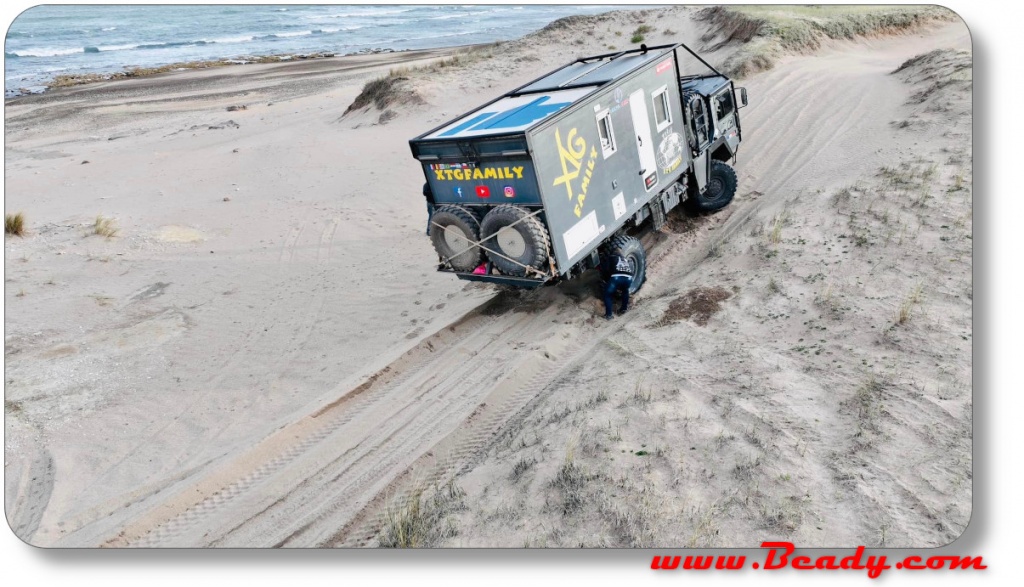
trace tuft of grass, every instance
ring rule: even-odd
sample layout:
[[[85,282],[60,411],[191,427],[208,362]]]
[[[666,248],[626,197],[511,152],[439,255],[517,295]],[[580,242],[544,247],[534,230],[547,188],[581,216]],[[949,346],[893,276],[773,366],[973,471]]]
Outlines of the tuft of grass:
[[[653,31],[652,27],[645,25],[639,25],[633,32],[631,38],[631,43],[639,43],[643,42],[645,38],[645,34],[649,33]]]
[[[521,458],[513,467],[510,477],[510,481],[516,482],[529,470],[537,463],[536,459],[531,459]]]
[[[772,220],[768,238],[770,244],[777,245],[782,242],[782,229],[787,219],[787,215],[784,213],[780,214],[776,214]]]
[[[878,432],[878,423],[882,393],[885,387],[885,383],[877,378],[872,373],[855,391],[852,403],[857,410],[858,424],[858,437],[868,438],[867,431]],[[870,442],[862,439],[861,443],[866,446]]]
[[[920,303],[923,293],[923,285],[918,283],[907,295],[900,304],[895,313],[894,319],[895,325],[902,325],[909,321],[912,315],[914,306]]]
[[[380,546],[386,548],[418,548],[431,547],[458,534],[450,515],[452,512],[464,509],[465,492],[451,481],[441,487],[435,487],[429,499],[424,497],[425,488],[418,488],[403,502],[393,504],[385,511],[385,523],[379,538]]]
[[[414,67],[404,66],[392,68],[386,76],[371,80],[364,85],[360,93],[344,112],[342,116],[371,105],[385,113],[391,105],[404,103],[419,104],[423,103],[423,99],[405,83],[417,75],[437,73],[462,67],[481,60],[493,57],[493,48],[486,48],[459,53],[423,66]]]
[[[587,477],[581,468],[571,457],[567,457],[551,484],[558,490],[562,498],[563,508],[563,515],[569,515],[581,509],[583,502],[583,491],[586,485]]]
[[[20,212],[15,214],[5,213],[5,234],[10,234],[21,237],[24,235],[25,227],[25,218],[24,213]]]
[[[98,215],[95,220],[92,231],[93,234],[110,238],[117,235],[119,230],[114,219],[101,216],[103,215]]]
[[[638,379],[631,397],[632,403],[642,408],[648,405],[652,400],[652,393],[649,388],[645,389],[643,386],[643,381],[644,377],[641,375]]]
[[[803,522],[803,514],[797,506],[795,499],[791,497],[778,500],[774,503],[763,504],[760,508],[760,515],[762,527],[780,535],[789,534],[797,530]]]
[[[401,82],[405,82],[408,78],[400,74],[396,75],[393,70],[389,75],[369,81],[363,87],[360,93],[347,109],[344,114],[357,110],[372,104],[383,111],[399,99]]]

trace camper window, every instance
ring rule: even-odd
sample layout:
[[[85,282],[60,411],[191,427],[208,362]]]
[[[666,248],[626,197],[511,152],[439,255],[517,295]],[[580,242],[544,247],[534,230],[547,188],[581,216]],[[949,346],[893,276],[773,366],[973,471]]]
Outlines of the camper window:
[[[597,124],[604,158],[606,159],[616,151],[616,147],[615,142],[611,119],[609,111],[605,110],[597,115]]]
[[[671,125],[671,112],[669,106],[669,95],[666,86],[656,91],[652,96],[657,128],[659,132]]]

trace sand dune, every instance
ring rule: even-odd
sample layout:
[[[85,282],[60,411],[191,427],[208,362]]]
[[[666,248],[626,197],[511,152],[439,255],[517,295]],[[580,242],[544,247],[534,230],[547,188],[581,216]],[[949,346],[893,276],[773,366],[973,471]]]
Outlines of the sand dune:
[[[963,23],[940,23],[907,35],[831,42],[812,55],[790,56],[743,82],[751,97],[739,163],[740,194],[727,211],[698,219],[677,216],[663,232],[647,237],[653,265],[633,313],[611,323],[598,322],[599,303],[587,281],[523,294],[467,284],[434,272],[419,170],[408,151],[407,139],[579,55],[603,52],[640,23],[656,20],[655,40],[698,42],[707,31],[688,8],[583,20],[463,56],[457,66],[410,73],[390,116],[373,106],[343,115],[365,82],[395,67],[435,63],[451,53],[436,51],[244,66],[85,86],[7,102],[6,211],[25,211],[29,234],[6,239],[5,448],[8,516],[19,537],[42,546],[366,546],[387,542],[388,518],[421,489],[432,522],[431,543],[452,546],[757,546],[762,539],[788,537],[804,546],[933,546],[951,542],[967,525],[971,501],[971,150],[970,41]],[[95,234],[97,216],[112,220],[113,237]],[[737,47],[729,43],[706,57],[721,64]]]

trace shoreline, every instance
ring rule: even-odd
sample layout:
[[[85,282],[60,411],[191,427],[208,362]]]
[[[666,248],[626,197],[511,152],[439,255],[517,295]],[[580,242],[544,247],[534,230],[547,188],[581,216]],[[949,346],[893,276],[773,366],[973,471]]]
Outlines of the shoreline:
[[[343,64],[347,61],[352,61],[352,67],[370,67],[384,64],[385,61],[357,62],[364,58],[394,58],[393,66],[402,66],[406,63],[424,59],[447,58],[455,55],[466,54],[496,46],[503,42],[495,42],[420,49],[405,49],[401,50],[377,49],[340,55],[325,53],[236,58],[177,63],[155,68],[137,68],[118,74],[86,74],[77,79],[49,86],[44,91],[5,96],[5,104],[12,105],[38,100],[56,99],[70,91],[84,91],[108,83],[138,82],[164,80],[176,74],[188,74],[201,75],[212,70],[221,71],[229,75],[242,75],[237,66],[296,66],[303,64],[313,67],[318,63],[329,69],[329,64]]]
[[[252,55],[220,58],[216,59],[178,62],[152,67],[135,67],[127,66],[124,71],[103,73],[65,74],[57,75],[41,91],[33,91],[27,88],[20,88],[16,93],[5,90],[5,102],[22,98],[50,94],[55,90],[78,87],[103,82],[113,82],[144,78],[149,78],[165,74],[236,66],[306,62],[320,60],[378,55],[431,53],[440,52],[448,55],[463,52],[468,52],[501,43],[497,42],[414,49],[373,48],[342,54],[327,51],[308,53],[291,53],[257,56]]]
[[[152,65],[122,64],[119,70],[95,71],[76,73],[53,73],[48,79],[36,81],[16,88],[5,89],[5,100],[34,95],[41,95],[56,89],[85,85],[99,82],[141,78],[175,71],[208,69],[236,65],[279,63],[297,61],[308,61],[328,58],[426,51],[455,50],[466,47],[487,46],[508,42],[514,42],[549,28],[560,20],[575,18],[579,16],[594,16],[612,13],[629,7],[608,6],[605,11],[586,15],[569,15],[551,19],[539,27],[529,29],[514,37],[483,42],[413,48],[402,48],[378,46],[343,53],[338,51],[316,48],[304,51],[271,53],[245,53],[201,59],[190,59]],[[393,41],[382,40],[383,43],[403,41]]]

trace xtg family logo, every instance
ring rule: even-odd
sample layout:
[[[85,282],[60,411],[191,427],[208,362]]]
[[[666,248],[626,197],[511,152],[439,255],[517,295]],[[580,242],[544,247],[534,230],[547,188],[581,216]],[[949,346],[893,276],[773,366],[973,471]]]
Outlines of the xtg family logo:
[[[556,127],[555,136],[562,171],[562,175],[556,178],[552,185],[556,186],[564,183],[568,198],[571,202],[575,199],[574,213],[577,217],[581,217],[584,204],[592,175],[595,168],[597,155],[596,148],[592,147],[585,167],[584,177],[580,183],[578,192],[574,197],[573,181],[577,179],[584,167],[583,158],[587,150],[587,144],[585,138],[577,136],[577,128],[572,128],[567,134],[565,143],[562,142],[560,131]]]
[[[432,164],[430,167],[438,181],[461,181],[495,179],[505,180],[516,179],[523,179],[524,166],[504,167],[476,167],[467,163],[459,164]]]
[[[969,557],[934,555],[923,559],[919,556],[909,556],[890,564],[885,555],[865,556],[865,546],[859,546],[853,554],[841,558],[832,555],[816,556],[795,556],[795,546],[788,542],[763,542],[760,547],[767,550],[764,562],[754,561],[749,566],[755,570],[776,570],[789,568],[799,570],[850,570],[867,571],[868,578],[877,579],[882,572],[894,568],[898,570],[981,570],[986,569],[981,556]],[[683,556],[654,556],[650,566],[653,570],[741,570],[747,568],[747,557],[742,555],[708,555],[704,556],[688,555]]]

